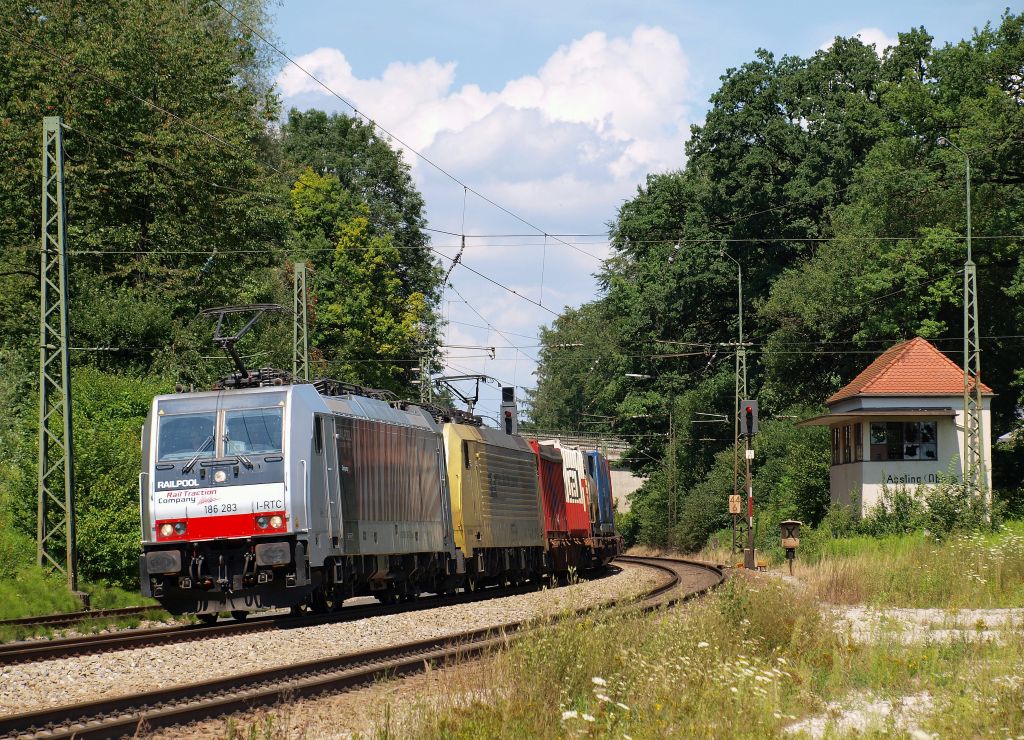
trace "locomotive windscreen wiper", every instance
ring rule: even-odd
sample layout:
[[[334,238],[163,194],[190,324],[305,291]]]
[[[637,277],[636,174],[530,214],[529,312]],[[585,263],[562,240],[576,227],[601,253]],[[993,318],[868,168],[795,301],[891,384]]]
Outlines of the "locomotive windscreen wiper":
[[[225,434],[223,438],[225,452],[227,456],[235,457],[237,461],[241,462],[246,468],[252,470],[254,466],[250,459],[240,452],[227,453],[229,441],[229,435]]]
[[[188,473],[194,466],[210,443],[214,441],[214,435],[209,435],[190,460],[182,467],[182,473]]]

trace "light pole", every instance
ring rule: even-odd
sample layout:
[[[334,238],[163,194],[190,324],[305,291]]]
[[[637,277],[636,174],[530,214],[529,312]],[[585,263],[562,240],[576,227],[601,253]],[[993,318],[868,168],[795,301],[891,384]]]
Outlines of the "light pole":
[[[733,494],[738,495],[740,435],[740,401],[747,397],[747,383],[746,360],[743,331],[743,291],[742,264],[725,251],[725,244],[724,239],[720,248],[720,257],[729,258],[737,267],[738,295],[738,340],[736,349],[735,370],[734,417],[734,445]],[[737,520],[737,516],[733,514],[734,542]]]
[[[978,494],[983,494],[987,505],[991,504],[987,482],[984,449],[983,411],[980,374],[980,348],[978,318],[976,266],[972,258],[971,229],[971,180],[969,155],[945,136],[940,136],[936,143],[940,146],[948,146],[961,154],[965,160],[966,183],[966,241],[967,255],[964,267],[963,393],[964,437],[963,479],[966,490]],[[973,388],[970,380],[973,372]]]

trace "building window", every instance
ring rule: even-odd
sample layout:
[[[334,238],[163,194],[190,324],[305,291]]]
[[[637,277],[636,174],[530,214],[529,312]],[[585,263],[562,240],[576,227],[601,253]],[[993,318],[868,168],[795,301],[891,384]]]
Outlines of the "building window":
[[[851,435],[852,429],[850,425],[845,425],[842,427],[843,439],[843,462],[848,463],[853,461],[852,454]]]
[[[933,461],[937,460],[937,423],[933,421],[916,421],[914,422],[872,422],[870,428],[870,448],[872,461],[899,460],[920,460]]]
[[[854,461],[863,461],[863,444],[862,423],[857,423],[853,425],[854,445]]]
[[[834,427],[831,429],[832,435],[832,465],[836,465],[840,464],[840,427]]]

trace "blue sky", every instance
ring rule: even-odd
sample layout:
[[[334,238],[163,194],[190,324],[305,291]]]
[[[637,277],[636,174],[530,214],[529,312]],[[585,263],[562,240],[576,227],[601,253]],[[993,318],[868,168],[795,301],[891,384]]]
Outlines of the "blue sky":
[[[922,24],[940,43],[960,40],[988,21],[996,23],[1006,6],[997,2],[680,2],[422,2],[332,3],[286,0],[276,10],[275,32],[286,51],[395,135],[476,190],[549,234],[584,234],[566,238],[576,249],[543,236],[462,188],[410,152],[405,153],[435,229],[478,235],[515,234],[506,238],[470,238],[463,262],[547,308],[530,303],[457,266],[442,309],[449,320],[447,344],[495,346],[495,360],[478,351],[453,348],[447,354],[451,372],[483,372],[511,385],[533,387],[538,329],[567,305],[575,306],[596,296],[594,275],[607,251],[602,235],[617,209],[648,173],[684,167],[683,146],[691,124],[701,122],[722,73],[751,59],[759,46],[777,54],[811,55],[837,35],[856,35],[880,48],[896,41],[897,33]],[[350,111],[294,68],[283,67],[277,81],[286,107]],[[500,391],[493,385],[482,388],[481,412],[495,415]],[[435,248],[450,256],[456,253],[459,238],[434,234]]]

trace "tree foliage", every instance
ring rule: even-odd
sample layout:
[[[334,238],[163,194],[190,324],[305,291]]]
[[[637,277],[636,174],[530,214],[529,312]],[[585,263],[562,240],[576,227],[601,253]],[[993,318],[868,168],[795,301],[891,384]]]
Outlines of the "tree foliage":
[[[1022,309],[1021,225],[1024,221],[1024,113],[1021,78],[1024,61],[1024,15],[1007,14],[962,42],[936,47],[924,27],[909,30],[887,51],[844,38],[806,58],[757,51],[752,61],[724,73],[704,123],[693,127],[684,170],[649,176],[612,222],[613,256],[600,275],[602,296],[559,320],[544,336],[534,409],[552,424],[574,425],[587,415],[610,419],[608,429],[633,441],[632,464],[649,479],[632,499],[631,527],[641,541],[696,546],[725,521],[725,496],[733,491],[731,424],[722,425],[700,445],[678,444],[670,455],[668,411],[699,398],[702,413],[732,414],[732,377],[738,328],[736,259],[742,267],[744,327],[750,361],[749,395],[760,398],[764,424],[755,480],[766,532],[787,515],[813,523],[825,513],[829,472],[820,431],[792,429],[788,418],[808,415],[893,342],[921,334],[960,362],[964,244],[965,159],[960,152],[935,145],[945,135],[971,158],[973,257],[978,266],[984,380],[999,392],[993,404],[993,429],[997,435],[1014,427],[1024,388],[1018,362]],[[576,340],[589,348],[573,352],[557,349]]]

